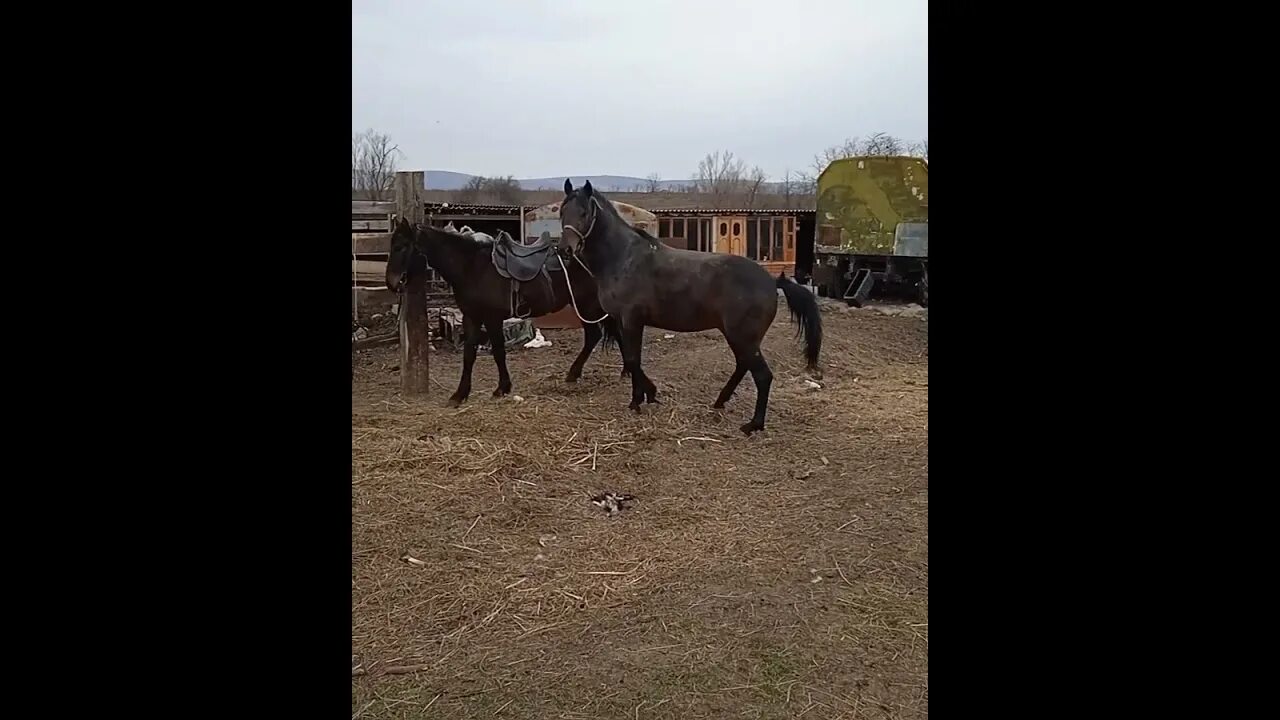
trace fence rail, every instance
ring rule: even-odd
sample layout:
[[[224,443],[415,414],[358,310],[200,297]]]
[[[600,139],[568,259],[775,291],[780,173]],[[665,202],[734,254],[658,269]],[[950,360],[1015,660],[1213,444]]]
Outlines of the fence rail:
[[[385,287],[386,264],[390,249],[392,222],[397,207],[395,202],[351,200],[352,314],[358,318],[378,312],[385,312],[398,301],[397,296]],[[430,305],[442,304],[451,298],[450,289],[430,270],[427,287],[427,300]]]

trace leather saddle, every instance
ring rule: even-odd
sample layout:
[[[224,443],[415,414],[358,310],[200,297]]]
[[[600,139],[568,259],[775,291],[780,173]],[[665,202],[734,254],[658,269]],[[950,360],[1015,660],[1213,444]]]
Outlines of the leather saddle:
[[[539,240],[531,245],[523,245],[513,240],[509,234],[500,230],[493,244],[492,262],[500,276],[519,282],[528,282],[537,277],[545,268],[552,256],[553,250],[549,232],[544,232]]]

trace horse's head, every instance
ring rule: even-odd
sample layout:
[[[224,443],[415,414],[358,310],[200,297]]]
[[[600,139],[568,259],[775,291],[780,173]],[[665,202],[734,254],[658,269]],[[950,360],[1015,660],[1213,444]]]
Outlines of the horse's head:
[[[565,197],[561,204],[560,217],[562,226],[561,241],[570,253],[577,253],[594,229],[600,208],[589,179],[581,188],[574,189],[570,180],[566,179],[564,186]]]
[[[426,271],[426,258],[419,249],[417,241],[418,231],[406,220],[402,218],[394,226],[386,269],[386,286],[393,291],[400,292],[408,280],[410,273],[420,273]]]

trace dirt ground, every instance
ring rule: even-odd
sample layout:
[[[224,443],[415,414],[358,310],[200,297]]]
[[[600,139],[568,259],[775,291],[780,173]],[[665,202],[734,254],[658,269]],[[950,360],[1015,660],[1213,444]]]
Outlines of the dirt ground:
[[[617,350],[596,351],[576,386],[562,380],[582,341],[581,331],[543,331],[554,346],[508,354],[516,399],[491,399],[497,376],[490,355],[477,358],[472,398],[457,411],[442,407],[458,381],[461,352],[432,354],[433,394],[420,402],[399,399],[395,347],[371,349],[357,356],[352,419],[352,713],[362,718],[915,718],[928,716],[928,321],[825,304],[821,389],[806,386],[802,355],[783,305],[763,349],[775,375],[766,430],[748,439],[736,429],[751,416],[756,390],[748,375],[724,412],[709,408],[734,365],[719,333],[673,334],[647,329],[643,359],[661,402],[633,415]],[[634,495],[632,506],[610,517],[590,499],[606,491]]]

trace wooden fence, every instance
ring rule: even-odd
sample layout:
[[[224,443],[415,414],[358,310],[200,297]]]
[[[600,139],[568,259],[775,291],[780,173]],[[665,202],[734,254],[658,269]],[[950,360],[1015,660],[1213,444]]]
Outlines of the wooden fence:
[[[395,202],[352,200],[351,207],[352,311],[356,319],[365,318],[374,313],[386,313],[398,300],[397,296],[386,288],[385,271],[390,248],[391,230],[397,207]],[[452,297],[447,287],[432,270],[428,276],[428,304],[448,304]]]

